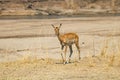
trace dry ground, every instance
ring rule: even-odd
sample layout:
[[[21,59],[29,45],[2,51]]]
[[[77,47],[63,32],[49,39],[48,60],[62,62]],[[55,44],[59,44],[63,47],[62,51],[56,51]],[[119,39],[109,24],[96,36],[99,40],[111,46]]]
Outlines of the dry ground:
[[[119,80],[120,78],[120,58],[119,60],[120,52],[120,42],[119,44],[120,38],[120,17],[82,17],[78,18],[70,18],[48,19],[28,19],[0,20],[0,74],[0,80]],[[78,34],[80,38],[81,54],[82,59],[78,64],[77,59],[77,52],[75,47],[74,49],[74,53],[72,59],[72,63],[65,65],[61,64],[60,58],[61,60],[60,54],[61,52],[59,42],[55,36],[54,37],[54,32],[52,26],[51,28],[51,24],[55,24],[57,27],[60,23],[64,24],[63,25],[61,29],[61,33],[72,32],[74,32]],[[83,41],[86,44],[82,44]],[[90,57],[93,56],[94,54],[94,57]]]
[[[65,65],[61,64],[59,60],[45,59],[26,59],[19,61],[4,63],[0,63],[0,70],[1,68],[0,75],[0,80],[119,80],[120,78],[120,59],[116,59],[114,60],[114,64],[110,65],[111,63],[110,58],[105,58],[95,57],[93,58],[86,58],[82,59],[80,63],[76,62],[75,62],[68,64]]]

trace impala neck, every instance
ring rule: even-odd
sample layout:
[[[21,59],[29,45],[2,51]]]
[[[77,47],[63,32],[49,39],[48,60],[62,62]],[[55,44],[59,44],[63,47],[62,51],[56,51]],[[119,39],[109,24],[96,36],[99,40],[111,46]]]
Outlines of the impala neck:
[[[61,44],[62,42],[60,36],[61,36],[59,32],[57,35],[58,39],[60,42]]]

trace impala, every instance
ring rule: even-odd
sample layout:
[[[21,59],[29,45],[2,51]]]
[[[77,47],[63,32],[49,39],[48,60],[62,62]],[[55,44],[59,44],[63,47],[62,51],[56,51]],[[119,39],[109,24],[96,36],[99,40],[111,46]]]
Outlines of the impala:
[[[60,42],[61,45],[61,49],[62,51],[65,47],[64,56],[63,58],[63,53],[61,53],[62,59],[64,64],[69,63],[70,62],[73,51],[72,48],[72,46],[74,43],[77,48],[79,54],[78,58],[79,56],[79,61],[81,57],[80,56],[80,51],[79,42],[79,38],[77,34],[76,33],[72,33],[60,34],[60,29],[62,25],[61,23],[59,27],[57,27],[52,24],[53,29],[54,27],[55,34],[58,38],[58,39]],[[66,59],[66,55],[67,47],[69,47],[70,51],[69,60],[67,63]],[[65,58],[64,59],[64,57],[65,57]]]

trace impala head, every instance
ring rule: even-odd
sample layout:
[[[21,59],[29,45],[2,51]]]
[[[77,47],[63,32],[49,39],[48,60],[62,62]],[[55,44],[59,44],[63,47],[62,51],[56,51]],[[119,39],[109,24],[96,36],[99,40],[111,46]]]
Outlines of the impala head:
[[[56,35],[59,35],[59,31],[61,26],[63,25],[61,23],[59,27],[55,27],[52,23],[52,26],[54,29]]]

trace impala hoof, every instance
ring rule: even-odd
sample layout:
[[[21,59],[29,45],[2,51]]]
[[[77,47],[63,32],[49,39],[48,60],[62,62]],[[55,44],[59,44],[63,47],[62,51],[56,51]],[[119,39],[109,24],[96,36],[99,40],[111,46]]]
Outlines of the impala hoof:
[[[76,61],[79,63],[80,63],[80,60]]]
[[[67,62],[62,63],[64,64],[68,64],[70,62],[65,61]]]
[[[79,62],[81,59],[81,57],[79,57]]]

